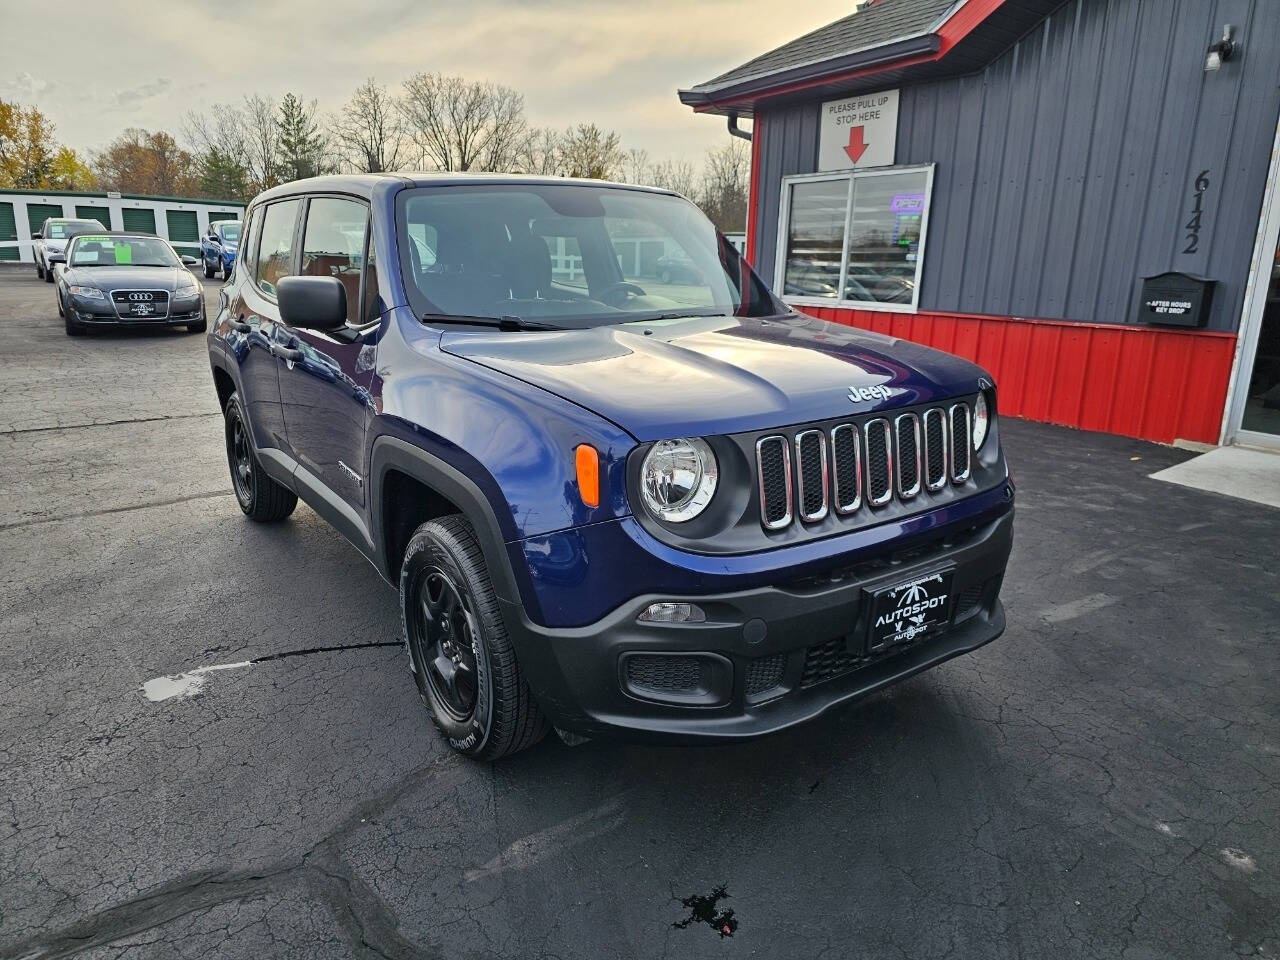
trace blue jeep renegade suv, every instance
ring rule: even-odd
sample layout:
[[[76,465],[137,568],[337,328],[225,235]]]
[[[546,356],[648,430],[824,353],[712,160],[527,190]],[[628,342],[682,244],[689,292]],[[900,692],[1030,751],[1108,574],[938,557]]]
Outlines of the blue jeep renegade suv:
[[[1005,627],[999,592],[1012,541],[1013,487],[1001,449],[993,384],[980,368],[953,355],[797,314],[779,301],[691,203],[666,191],[596,182],[502,176],[380,175],[322,178],[283,185],[255,198],[208,342],[234,488],[243,512],[256,521],[280,521],[303,499],[351,541],[399,591],[404,636],[417,689],[453,748],[475,757],[495,758],[534,744],[553,726],[569,741],[620,731],[634,737],[732,739],[783,729],[989,642]],[[677,275],[661,267],[674,259],[691,266]]]

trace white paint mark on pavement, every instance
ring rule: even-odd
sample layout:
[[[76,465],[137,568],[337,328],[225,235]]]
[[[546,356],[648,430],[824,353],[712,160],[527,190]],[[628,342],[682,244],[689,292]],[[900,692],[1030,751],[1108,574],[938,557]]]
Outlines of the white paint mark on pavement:
[[[1257,871],[1257,867],[1253,858],[1243,851],[1233,848],[1224,848],[1220,852],[1227,865],[1246,873],[1253,873]]]
[[[620,826],[625,816],[621,797],[617,797],[605,803],[550,827],[517,840],[482,866],[464,872],[464,880],[469,883],[491,875],[509,870],[523,870],[563,849],[609,832]]]
[[[217,671],[245,668],[251,666],[251,660],[242,662],[204,666],[181,674],[162,676],[146,681],[141,688],[143,694],[150,702],[160,702],[175,698],[190,698],[202,693],[205,683],[205,674]]]
[[[1042,610],[1039,614],[1040,618],[1052,623],[1058,623],[1072,620],[1112,605],[1118,602],[1118,598],[1104,593],[1096,593],[1091,595]]]
[[[1157,831],[1167,836],[1176,837],[1177,835],[1169,824],[1158,819],[1155,823],[1155,827]]]

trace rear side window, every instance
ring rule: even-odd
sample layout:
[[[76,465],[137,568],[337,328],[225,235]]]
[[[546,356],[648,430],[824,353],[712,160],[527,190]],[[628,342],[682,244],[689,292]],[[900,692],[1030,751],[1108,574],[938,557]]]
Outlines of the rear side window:
[[[256,271],[257,253],[256,245],[261,228],[262,208],[258,207],[247,214],[245,224],[245,240],[240,249],[240,254],[237,258],[236,265],[236,270],[245,269],[251,275]]]
[[[334,276],[343,284],[346,294],[348,322],[360,323],[360,289],[368,209],[362,202],[340,198],[318,197],[310,201],[303,244],[301,274],[312,276]]]
[[[276,285],[279,279],[290,274],[293,261],[293,237],[300,200],[288,200],[266,206],[263,218],[255,274],[258,286],[265,292],[274,296],[276,292]]]

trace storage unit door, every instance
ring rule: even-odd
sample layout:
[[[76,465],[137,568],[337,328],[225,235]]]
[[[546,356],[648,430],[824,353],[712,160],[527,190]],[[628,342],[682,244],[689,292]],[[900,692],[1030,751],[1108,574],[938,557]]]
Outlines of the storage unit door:
[[[76,217],[80,219],[91,219],[99,221],[105,229],[110,229],[110,212],[108,207],[103,206],[81,205],[76,205]]]
[[[8,202],[0,202],[0,261],[17,261],[20,257],[20,251],[15,242],[18,238],[13,204]]]
[[[169,240],[178,252],[196,255],[200,253],[197,216],[194,211],[168,210],[166,216]]]
[[[156,223],[153,209],[125,208],[122,211],[122,224],[125,231],[149,233],[156,234]]]
[[[63,218],[65,214],[62,206],[57,204],[49,204],[27,203],[27,209],[29,228],[29,233],[33,234],[41,231],[45,220],[49,218]]]

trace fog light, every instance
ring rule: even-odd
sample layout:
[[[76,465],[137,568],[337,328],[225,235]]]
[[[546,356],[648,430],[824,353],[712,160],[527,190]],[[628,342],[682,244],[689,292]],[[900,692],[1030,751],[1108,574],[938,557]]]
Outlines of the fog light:
[[[682,602],[657,602],[650,605],[639,615],[638,620],[644,622],[674,623],[705,622],[706,618],[704,611],[698,605]]]

